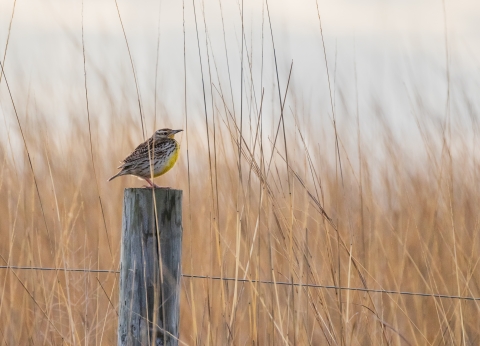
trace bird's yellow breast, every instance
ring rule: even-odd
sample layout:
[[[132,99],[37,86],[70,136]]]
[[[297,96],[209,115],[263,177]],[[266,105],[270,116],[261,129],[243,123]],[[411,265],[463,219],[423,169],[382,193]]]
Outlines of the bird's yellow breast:
[[[177,142],[176,145],[175,149],[170,156],[166,161],[164,165],[160,169],[158,172],[154,172],[154,177],[157,177],[162,175],[169,171],[175,164],[178,158],[180,146]]]

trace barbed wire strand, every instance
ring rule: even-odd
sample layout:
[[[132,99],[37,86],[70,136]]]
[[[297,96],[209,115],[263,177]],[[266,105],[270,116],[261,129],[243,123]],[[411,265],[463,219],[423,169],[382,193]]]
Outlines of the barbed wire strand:
[[[117,274],[121,272],[117,270],[92,269],[73,268],[51,267],[45,267],[23,266],[10,266],[12,265],[7,266],[3,265],[5,266],[0,266],[0,269],[7,269],[26,270],[30,270],[51,271],[57,271],[76,272],[80,272],[101,273],[113,273]]]
[[[232,281],[236,280],[240,282],[247,282],[265,284],[269,284],[284,285],[300,287],[318,288],[329,289],[336,289],[354,291],[378,293],[389,294],[393,294],[415,296],[438,298],[445,298],[465,300],[476,301],[480,301],[480,297],[474,297],[453,295],[441,294],[426,293],[420,292],[400,291],[379,289],[368,289],[364,288],[348,287],[331,285],[311,284],[307,284],[295,282],[274,281],[260,280],[238,279],[196,275],[182,274],[182,277],[191,278],[209,279],[216,280]]]
[[[480,301],[480,297],[460,296],[456,295],[440,294],[418,292],[402,291],[379,289],[371,289],[352,287],[347,287],[331,285],[311,284],[307,284],[295,282],[276,281],[260,280],[239,279],[224,277],[184,274],[180,274],[185,278],[198,279],[205,279],[216,280],[246,282],[264,284],[272,284],[289,286],[315,288],[332,289],[336,289],[350,291],[366,292],[388,294],[427,297],[449,299],[455,299],[471,301]],[[121,272],[117,270],[90,269],[74,268],[37,267],[29,266],[0,266],[0,269],[32,270],[53,271],[83,272],[90,273],[107,273],[118,274]]]

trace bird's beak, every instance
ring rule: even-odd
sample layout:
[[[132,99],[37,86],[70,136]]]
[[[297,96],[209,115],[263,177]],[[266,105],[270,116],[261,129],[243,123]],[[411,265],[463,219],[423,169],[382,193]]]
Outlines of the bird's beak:
[[[178,129],[180,130],[175,130],[171,131],[174,132],[171,134],[175,134],[183,131],[183,129]]]

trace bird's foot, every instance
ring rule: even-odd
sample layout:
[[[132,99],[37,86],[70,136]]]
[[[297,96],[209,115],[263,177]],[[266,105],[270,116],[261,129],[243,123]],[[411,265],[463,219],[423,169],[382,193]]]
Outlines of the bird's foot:
[[[154,189],[158,188],[165,189],[172,189],[169,187],[161,186],[154,184],[154,186],[144,185],[143,188],[150,189]]]
[[[156,188],[156,187],[148,185],[143,185],[142,187],[146,189],[152,189]]]
[[[165,187],[159,186],[151,181],[151,180],[147,178],[143,178],[150,184],[147,186],[142,186],[145,188],[150,189],[161,188],[170,189],[169,187]]]

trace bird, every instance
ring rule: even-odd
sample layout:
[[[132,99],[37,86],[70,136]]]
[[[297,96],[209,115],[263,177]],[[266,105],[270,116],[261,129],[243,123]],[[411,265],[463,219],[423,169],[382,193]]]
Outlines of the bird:
[[[161,187],[153,183],[153,178],[163,175],[171,169],[175,164],[178,158],[180,147],[179,143],[175,140],[174,135],[184,130],[173,130],[168,128],[164,128],[156,131],[149,139],[137,146],[135,150],[121,162],[122,164],[117,168],[122,170],[107,180],[110,181],[122,175],[133,175],[146,180],[149,185],[144,187],[151,188],[157,188]]]

